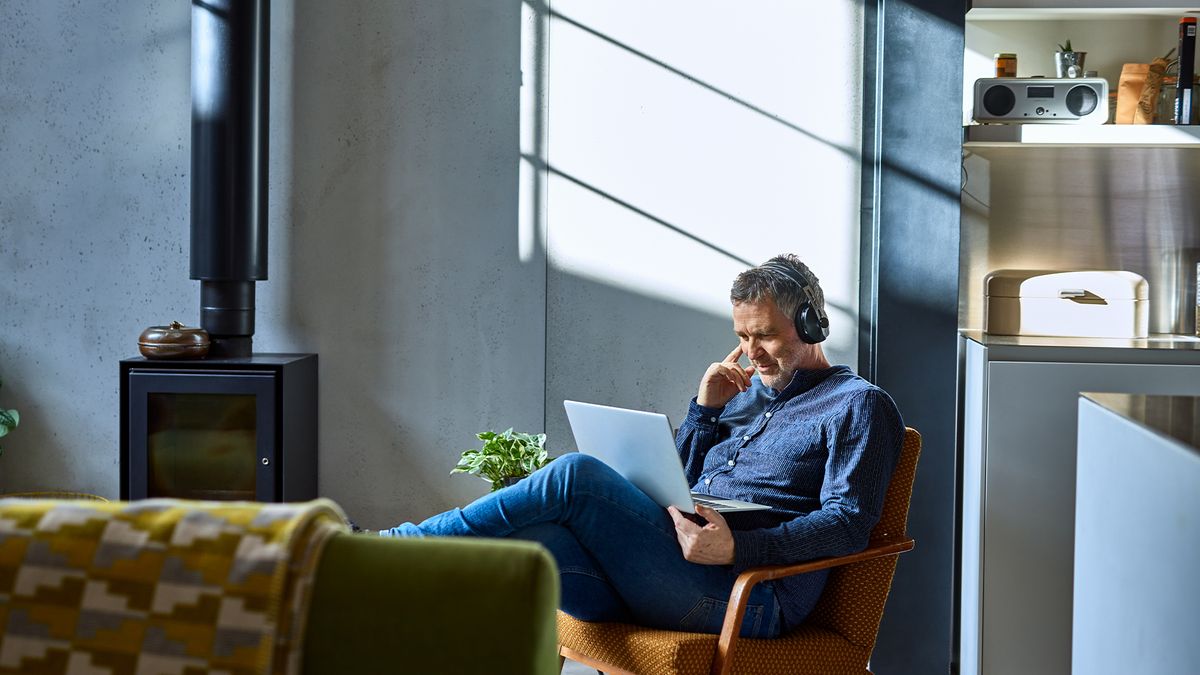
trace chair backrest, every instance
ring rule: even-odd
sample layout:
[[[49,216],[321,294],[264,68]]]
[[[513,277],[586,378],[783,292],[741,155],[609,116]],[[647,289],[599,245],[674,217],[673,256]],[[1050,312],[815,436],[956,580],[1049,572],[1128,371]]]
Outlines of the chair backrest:
[[[869,651],[873,648],[897,561],[898,556],[889,556],[835,568],[831,571],[821,598],[810,615],[809,621],[835,631],[852,643]],[[909,427],[905,433],[901,453],[888,487],[880,520],[872,530],[871,542],[905,536],[916,466],[921,450],[921,435]]]

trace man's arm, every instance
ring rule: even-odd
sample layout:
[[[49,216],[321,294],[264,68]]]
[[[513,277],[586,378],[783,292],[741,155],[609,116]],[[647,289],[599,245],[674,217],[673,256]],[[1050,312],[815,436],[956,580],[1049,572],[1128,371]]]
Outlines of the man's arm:
[[[731,532],[735,542],[735,570],[758,565],[789,564],[821,557],[847,554],[863,549],[881,513],[887,486],[899,456],[904,430],[903,423],[892,400],[880,390],[871,389],[851,403],[845,416],[839,417],[828,431],[832,442],[825,465],[825,474],[820,496],[822,508],[772,528]]]
[[[676,435],[676,445],[681,457],[689,484],[694,484],[702,470],[704,459],[709,449],[722,439],[718,421],[728,401],[751,386],[751,378],[755,370],[753,366],[742,368],[738,362],[742,354],[741,343],[721,361],[710,364],[700,381],[696,398],[691,401],[688,412]]]
[[[690,402],[688,412],[676,434],[676,445],[682,461],[686,477],[689,485],[695,485],[703,469],[703,464],[708,451],[728,434],[728,430],[722,431],[718,421],[725,408],[710,408],[699,405],[694,399]]]

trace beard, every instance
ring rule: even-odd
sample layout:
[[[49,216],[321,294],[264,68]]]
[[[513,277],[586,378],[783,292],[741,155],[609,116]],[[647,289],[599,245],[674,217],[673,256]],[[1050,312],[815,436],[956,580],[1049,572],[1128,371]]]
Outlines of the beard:
[[[781,390],[789,384],[797,370],[795,367],[787,367],[777,361],[773,361],[772,363],[764,366],[756,366],[756,372],[763,384],[777,391]]]

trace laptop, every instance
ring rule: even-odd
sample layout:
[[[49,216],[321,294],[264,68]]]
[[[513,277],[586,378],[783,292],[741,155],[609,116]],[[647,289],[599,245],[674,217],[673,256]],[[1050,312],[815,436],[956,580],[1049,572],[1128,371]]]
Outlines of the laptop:
[[[579,451],[603,461],[662,506],[674,506],[682,512],[695,513],[694,503],[699,503],[722,513],[771,509],[771,507],[750,502],[691,492],[675,444],[671,425],[666,415],[574,401],[565,400],[564,405]]]

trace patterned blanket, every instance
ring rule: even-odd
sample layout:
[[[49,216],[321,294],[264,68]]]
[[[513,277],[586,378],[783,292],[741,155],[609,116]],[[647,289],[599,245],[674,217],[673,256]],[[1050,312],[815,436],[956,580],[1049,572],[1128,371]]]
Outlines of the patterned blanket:
[[[0,499],[0,674],[109,675],[298,674],[309,591],[322,548],[331,533],[345,529],[343,515],[335,503],[324,499],[302,504],[264,504],[241,502],[206,502],[159,499],[125,503]]]

